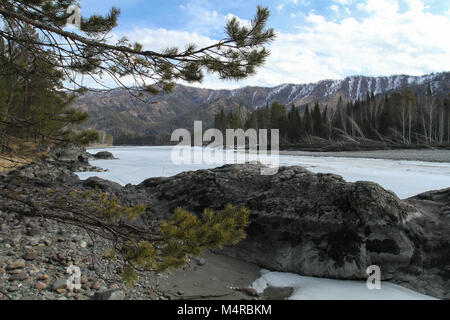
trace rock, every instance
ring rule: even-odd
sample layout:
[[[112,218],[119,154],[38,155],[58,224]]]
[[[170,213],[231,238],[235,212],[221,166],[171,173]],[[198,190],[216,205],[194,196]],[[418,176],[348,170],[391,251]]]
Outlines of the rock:
[[[12,293],[15,292],[19,291],[19,288],[16,286],[11,286],[7,288],[7,291]]]
[[[95,159],[104,160],[112,160],[116,159],[112,153],[106,151],[102,151],[95,154],[94,157]]]
[[[157,218],[167,219],[178,206],[199,214],[206,208],[220,210],[230,203],[236,206],[246,206],[251,211],[251,220],[246,239],[237,245],[225,248],[222,253],[275,271],[292,272],[308,276],[342,279],[367,280],[366,269],[373,264],[381,267],[383,280],[397,282],[424,293],[440,298],[450,298],[450,280],[445,270],[450,264],[450,216],[450,190],[429,193],[407,201],[400,200],[395,194],[384,189],[376,183],[364,182],[349,183],[339,176],[331,174],[315,174],[301,167],[281,167],[275,175],[261,175],[262,165],[243,164],[239,165],[227,165],[216,169],[182,173],[174,177],[149,179],[137,186],[123,188],[121,199],[133,199],[138,191],[144,190],[148,197],[146,204]]]
[[[185,294],[186,293],[182,290],[178,290],[180,291],[177,291],[177,294],[181,296]]]
[[[97,280],[93,283],[92,287],[93,289],[98,290],[102,288],[102,287],[106,285],[105,284],[104,280],[101,279]]]
[[[33,237],[39,236],[41,234],[41,230],[38,228],[31,228],[27,231],[27,235]]]
[[[29,271],[30,275],[36,274],[37,273],[41,271],[41,270],[34,265],[33,264],[29,266]]]
[[[290,287],[279,287],[281,288],[273,287],[267,287],[264,291],[262,295],[261,295],[264,300],[285,300],[292,296],[294,292],[294,288]]]
[[[39,290],[40,291],[46,290],[48,286],[45,282],[42,282],[40,281],[35,284],[35,289]]]
[[[86,248],[88,245],[86,241],[81,241],[80,244],[81,249],[82,248]]]
[[[251,297],[259,297],[260,295],[254,288],[246,287],[240,287],[236,288],[231,288],[236,291],[242,292],[247,295]]]
[[[36,278],[41,281],[45,281],[49,279],[49,276],[46,274],[42,274],[44,275],[40,275]]]
[[[120,184],[110,181],[97,177],[91,177],[84,181],[83,182],[83,186],[88,188],[92,188],[93,189],[97,187],[102,190],[108,192],[118,193],[122,190],[122,186]]]
[[[9,277],[11,278],[7,279],[10,281],[23,281],[27,279],[28,277],[26,273],[24,272],[16,274],[15,274]]]
[[[91,283],[87,282],[82,284],[82,289],[87,290],[91,289]]]
[[[202,256],[201,258],[197,260],[197,264],[200,266],[202,266],[206,264],[206,262],[204,258]]]
[[[124,300],[125,298],[125,292],[122,290],[118,289],[115,289],[111,290],[106,290],[101,292],[95,293],[91,300]]]
[[[21,269],[15,269],[11,270],[8,272],[10,275],[14,275],[22,273],[24,271]]]
[[[51,151],[51,157],[56,160],[61,161],[71,161],[86,162],[88,161],[90,157],[88,153],[86,152],[84,147],[73,145],[69,145],[71,146],[53,148]]]
[[[67,287],[67,280],[65,279],[59,279],[54,282],[52,287],[54,291],[56,291],[62,289],[66,289]]]
[[[9,264],[6,269],[8,270],[21,269],[25,267],[25,261],[21,260],[19,260]]]
[[[36,260],[39,256],[38,252],[34,251],[27,251],[25,255],[24,254],[24,259],[28,261],[32,261]]]

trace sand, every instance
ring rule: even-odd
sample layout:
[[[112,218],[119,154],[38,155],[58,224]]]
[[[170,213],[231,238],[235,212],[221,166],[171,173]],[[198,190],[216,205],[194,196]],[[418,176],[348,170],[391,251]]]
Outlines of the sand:
[[[166,275],[162,275],[159,281],[160,289],[167,296],[174,300],[178,299],[187,300],[252,300],[256,298],[241,291],[231,289],[230,287],[238,287],[249,288],[261,275],[261,269],[256,265],[252,264],[222,255],[209,253],[203,256],[205,264],[200,266],[195,260],[189,266],[184,269],[178,269]],[[291,296],[293,288],[268,288],[264,292],[258,299],[263,300],[282,300]]]

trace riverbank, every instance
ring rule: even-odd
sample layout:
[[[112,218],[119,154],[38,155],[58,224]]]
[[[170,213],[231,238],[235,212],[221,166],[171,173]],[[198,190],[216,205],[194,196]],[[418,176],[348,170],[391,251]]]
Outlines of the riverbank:
[[[306,156],[319,157],[357,158],[376,159],[394,160],[417,161],[431,162],[450,163],[450,150],[444,150],[416,149],[412,150],[401,149],[397,150],[387,150],[365,151],[350,151],[328,152],[293,151],[280,151],[280,155]]]

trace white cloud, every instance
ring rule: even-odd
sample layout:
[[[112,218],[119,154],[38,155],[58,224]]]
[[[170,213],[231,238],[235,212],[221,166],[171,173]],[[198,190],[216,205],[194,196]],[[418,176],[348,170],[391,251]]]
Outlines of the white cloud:
[[[271,48],[272,54],[266,66],[255,76],[249,79],[245,84],[274,85],[291,82],[296,83],[313,82],[328,78],[342,78],[350,75],[359,74],[375,76],[380,75],[403,74],[420,75],[426,73],[444,71],[450,71],[450,42],[444,40],[445,30],[450,30],[450,18],[444,14],[440,15],[427,12],[423,2],[418,0],[409,0],[407,11],[400,13],[397,1],[383,0],[369,0],[359,7],[365,13],[365,17],[358,20],[352,17],[343,18],[337,22],[315,13],[309,13],[306,18],[309,24],[305,26],[299,27],[299,31],[294,33],[281,33]]]
[[[339,7],[336,5],[332,5],[328,8],[331,10],[337,13],[339,13]]]
[[[306,24],[289,33],[279,31],[277,40],[269,47],[272,53],[265,66],[258,71],[257,75],[240,82],[224,82],[211,75],[207,75],[202,87],[217,88],[234,88],[249,85],[274,86],[284,83],[305,83],[328,79],[337,79],[356,74],[361,74],[370,76],[400,74],[420,75],[426,73],[444,71],[450,71],[450,42],[445,40],[445,32],[450,29],[450,18],[446,13],[434,14],[427,11],[421,0],[408,0],[408,9],[400,14],[397,1],[389,0],[367,0],[358,7],[365,15],[357,19],[348,17],[336,21],[312,12],[304,16]],[[130,39],[143,43],[145,48],[157,50],[170,46],[181,46],[193,42],[203,46],[211,43],[215,40],[199,32],[188,32],[159,29],[137,29],[127,34]],[[223,27],[225,17],[219,15],[220,26]],[[340,3],[348,1],[335,0]]]
[[[206,36],[204,36],[194,32],[180,31],[161,29],[146,29],[136,29],[131,32],[127,32],[127,37],[133,42],[138,42],[142,44],[144,48],[159,51],[169,47],[178,47],[182,49],[189,43],[194,43],[198,46],[207,46],[213,44],[214,40]]]
[[[332,0],[333,2],[343,5],[348,5],[352,4],[352,0]]]

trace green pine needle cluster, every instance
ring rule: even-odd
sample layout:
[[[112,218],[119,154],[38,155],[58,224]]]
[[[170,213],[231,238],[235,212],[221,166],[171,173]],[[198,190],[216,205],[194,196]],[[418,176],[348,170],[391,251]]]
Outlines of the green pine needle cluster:
[[[137,279],[135,269],[129,267],[134,266],[149,271],[162,272],[168,269],[180,267],[186,264],[191,256],[201,256],[205,250],[221,248],[227,245],[237,244],[246,237],[245,230],[249,224],[249,210],[243,207],[237,208],[229,204],[224,210],[217,212],[206,208],[201,218],[181,208],[177,208],[171,220],[161,222],[160,233],[160,240],[154,242],[144,241],[137,243],[129,243],[124,247],[126,266],[123,270],[122,278],[126,284],[133,285]]]
[[[138,272],[143,271],[160,273],[172,268],[177,268],[186,264],[192,256],[197,257],[202,255],[206,250],[219,249],[224,246],[237,244],[246,237],[245,231],[250,222],[249,218],[250,212],[244,207],[238,208],[230,204],[222,210],[216,212],[210,209],[205,209],[201,217],[182,208],[176,209],[170,220],[160,221],[158,234],[153,234],[148,230],[140,230],[134,222],[146,212],[146,206],[140,204],[133,206],[122,205],[118,198],[99,189],[99,188],[82,192],[73,190],[67,198],[62,196],[59,202],[69,204],[70,207],[84,207],[88,210],[82,212],[82,216],[96,222],[95,226],[107,231],[105,238],[111,240],[112,247],[104,252],[103,258],[122,263],[122,280],[128,285],[133,286],[138,279]],[[55,191],[47,190],[46,195],[54,197]]]

